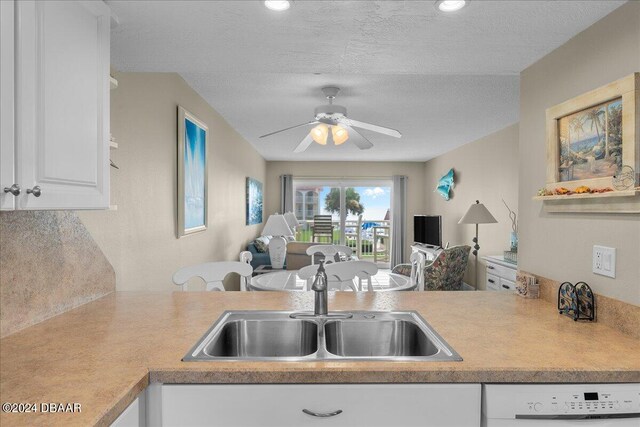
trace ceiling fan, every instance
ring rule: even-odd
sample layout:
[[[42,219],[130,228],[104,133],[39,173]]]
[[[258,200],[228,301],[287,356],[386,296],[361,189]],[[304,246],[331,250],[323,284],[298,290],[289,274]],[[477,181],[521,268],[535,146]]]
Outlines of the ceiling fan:
[[[294,150],[295,154],[305,151],[314,141],[321,145],[325,145],[329,144],[340,145],[349,140],[362,150],[371,148],[374,145],[366,138],[353,128],[367,129],[375,132],[398,138],[402,136],[400,132],[394,129],[384,127],[347,118],[347,111],[345,107],[338,105],[334,105],[333,101],[341,89],[337,87],[323,87],[322,91],[329,102],[327,105],[322,105],[315,108],[315,116],[314,120],[266,134],[258,138],[263,138],[271,136],[275,134],[304,126],[316,125]]]

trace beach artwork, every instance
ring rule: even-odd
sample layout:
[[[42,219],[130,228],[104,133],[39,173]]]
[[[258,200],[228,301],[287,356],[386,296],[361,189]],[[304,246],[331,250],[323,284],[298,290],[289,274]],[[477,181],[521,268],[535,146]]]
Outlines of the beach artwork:
[[[558,132],[560,148],[560,155],[558,173],[560,182],[580,180],[614,176],[622,165],[622,99],[618,98],[563,117],[558,120]]]
[[[207,126],[181,107],[179,113],[179,142],[178,171],[179,175],[178,196],[178,214],[179,236],[205,230],[207,225]]]
[[[246,225],[262,224],[263,220],[263,186],[261,182],[248,176],[246,179]]]

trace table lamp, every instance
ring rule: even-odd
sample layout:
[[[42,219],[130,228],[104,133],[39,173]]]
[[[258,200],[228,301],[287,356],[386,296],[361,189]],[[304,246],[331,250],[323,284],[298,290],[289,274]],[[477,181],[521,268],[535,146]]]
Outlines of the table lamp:
[[[294,238],[295,236],[296,228],[300,225],[294,213],[292,212],[288,212],[284,214],[285,219],[289,227],[292,231]]]
[[[475,233],[473,252],[472,252],[475,257],[475,288],[478,289],[478,252],[480,248],[478,241],[478,225],[480,224],[497,223],[497,221],[483,204],[482,205],[477,199],[475,203],[471,205],[463,217],[460,219],[459,224],[475,224],[475,228],[476,234]]]
[[[261,236],[272,236],[268,246],[272,269],[283,269],[285,260],[287,240],[284,236],[291,236],[293,233],[286,220],[284,215],[274,214],[275,215],[270,215],[264,227]]]

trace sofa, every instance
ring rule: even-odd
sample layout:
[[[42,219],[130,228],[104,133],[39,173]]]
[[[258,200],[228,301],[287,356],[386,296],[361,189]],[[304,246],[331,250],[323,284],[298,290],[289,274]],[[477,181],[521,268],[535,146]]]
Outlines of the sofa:
[[[253,258],[250,263],[254,270],[258,267],[262,265],[266,265],[270,266],[271,264],[270,256],[268,252],[260,252],[257,247],[254,240],[247,245],[246,250],[252,253]]]
[[[291,241],[287,245],[287,252],[285,262],[285,269],[290,270],[298,270],[311,264],[311,257],[306,252],[308,248],[314,245],[318,245],[318,243]],[[247,249],[254,256],[251,262],[251,266],[255,269],[261,265],[271,266],[270,256],[268,250],[265,252],[260,252],[255,240],[248,244]],[[323,258],[317,255],[316,262]],[[263,241],[268,239],[261,238]]]
[[[292,241],[287,244],[286,267],[287,270],[298,270],[302,268],[311,264],[311,256],[307,255],[306,250],[311,246],[319,244],[317,243]]]

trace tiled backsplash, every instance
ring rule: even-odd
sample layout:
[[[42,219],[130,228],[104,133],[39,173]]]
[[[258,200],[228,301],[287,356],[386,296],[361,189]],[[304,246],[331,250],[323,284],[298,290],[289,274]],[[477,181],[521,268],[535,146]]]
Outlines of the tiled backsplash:
[[[75,213],[70,211],[17,211],[13,212],[0,212],[0,336],[3,337],[115,291],[115,274],[111,265]]]

